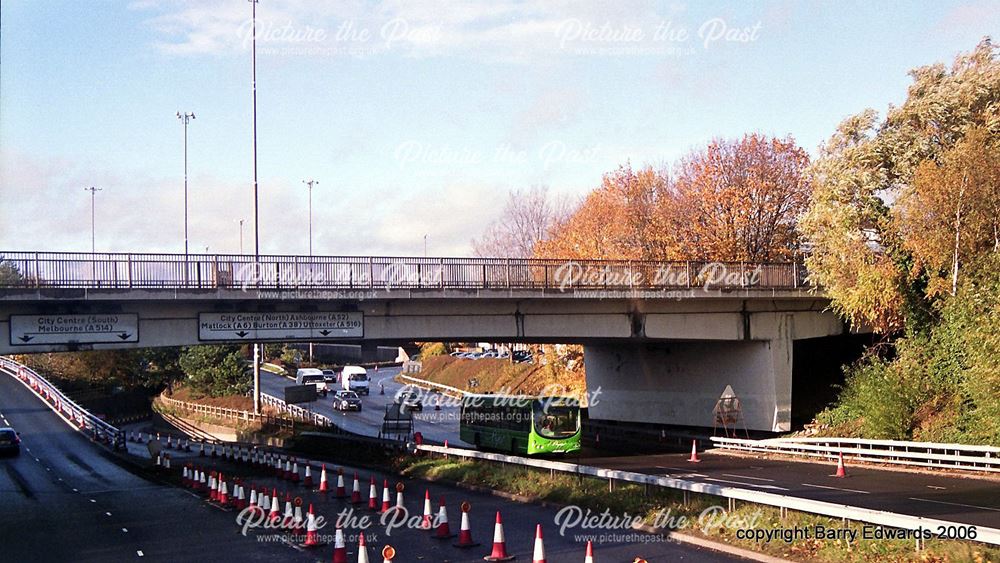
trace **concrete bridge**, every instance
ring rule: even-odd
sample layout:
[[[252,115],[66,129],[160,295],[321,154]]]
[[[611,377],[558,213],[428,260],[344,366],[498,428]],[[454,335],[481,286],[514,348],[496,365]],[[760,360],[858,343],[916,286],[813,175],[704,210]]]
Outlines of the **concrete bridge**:
[[[731,385],[743,401],[746,424],[751,429],[782,431],[790,428],[794,341],[841,335],[845,329],[821,292],[806,285],[801,265],[706,262],[572,261],[521,259],[408,258],[209,255],[93,254],[0,252],[0,354],[189,345],[204,343],[277,341],[354,342],[373,352],[376,345],[425,340],[584,344],[588,386],[602,389],[602,401],[590,409],[595,419],[712,426],[712,407],[726,385]]]

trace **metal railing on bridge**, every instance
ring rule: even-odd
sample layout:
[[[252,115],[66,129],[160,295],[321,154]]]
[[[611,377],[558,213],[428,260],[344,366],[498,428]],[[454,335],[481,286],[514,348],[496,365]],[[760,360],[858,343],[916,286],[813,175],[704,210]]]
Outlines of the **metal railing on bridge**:
[[[255,256],[224,254],[188,254],[0,252],[0,264],[7,271],[0,278],[0,287],[125,289],[216,289],[220,288],[291,289],[550,289],[565,291],[594,290],[664,290],[698,288],[717,289],[807,289],[804,266],[796,263],[765,263],[686,261],[573,260],[496,258],[441,258],[341,256],[315,257],[280,255]]]

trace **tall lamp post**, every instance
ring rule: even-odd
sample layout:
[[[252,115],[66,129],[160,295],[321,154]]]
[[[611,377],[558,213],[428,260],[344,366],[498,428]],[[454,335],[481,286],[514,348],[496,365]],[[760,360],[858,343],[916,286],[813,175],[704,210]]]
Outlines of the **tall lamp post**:
[[[253,147],[253,185],[254,207],[255,266],[254,273],[255,279],[259,280],[260,268],[259,227],[258,192],[257,145],[257,105],[256,72],[256,8],[257,0],[249,0],[252,6],[252,117],[253,125],[252,129]],[[253,406],[255,414],[260,414],[261,408],[260,385],[260,375],[261,347],[259,342],[255,342],[253,349]]]
[[[96,191],[102,191],[102,188],[97,188],[92,186],[88,188],[84,188],[85,191],[89,191],[91,194],[92,211],[91,215],[92,221],[92,235],[91,240],[92,244],[91,257],[91,277],[92,281],[96,281],[95,261],[96,257],[96,215],[95,211],[96,207]]]
[[[184,124],[184,252],[186,259],[189,251],[188,214],[188,128],[189,122],[195,118],[195,114],[191,112],[177,112],[176,116]]]
[[[244,231],[244,225],[245,219],[241,218],[238,220],[239,226],[239,251],[240,255],[243,255],[244,251],[243,241],[244,237],[243,235]]]
[[[301,181],[308,186],[309,197],[308,195],[309,206],[308,221],[309,225],[308,230],[309,230],[308,237],[309,235],[308,250],[310,259],[313,257],[313,246],[312,223],[312,189],[314,185],[319,184],[317,180],[311,179]],[[312,363],[314,358],[314,347],[313,342],[309,342],[309,362]],[[310,260],[310,272],[312,272],[312,264]]]

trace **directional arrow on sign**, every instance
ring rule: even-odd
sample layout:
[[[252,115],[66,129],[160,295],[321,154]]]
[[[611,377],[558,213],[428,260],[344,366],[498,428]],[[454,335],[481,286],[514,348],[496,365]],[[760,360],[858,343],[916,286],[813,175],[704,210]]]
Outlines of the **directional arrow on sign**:
[[[236,332],[236,335],[242,338],[248,335],[249,333],[245,331],[238,331],[240,332]]]
[[[121,333],[117,336],[122,340],[126,340],[132,335],[124,332]]]
[[[20,340],[26,343],[33,339],[33,337],[28,335],[24,335],[18,338]]]
[[[328,336],[331,332],[332,331],[326,330],[323,330],[319,331],[319,333],[324,336]]]

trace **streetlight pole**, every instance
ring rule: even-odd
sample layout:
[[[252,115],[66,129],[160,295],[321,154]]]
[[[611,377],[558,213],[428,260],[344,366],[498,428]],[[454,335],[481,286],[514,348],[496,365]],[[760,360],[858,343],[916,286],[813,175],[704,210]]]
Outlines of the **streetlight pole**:
[[[309,256],[313,257],[313,247],[312,224],[312,189],[315,184],[320,184],[317,180],[310,179],[301,181],[308,186],[309,196],[308,201],[309,199]]]
[[[427,255],[427,239],[428,235],[426,233],[423,237],[424,249],[424,256],[426,259]]]
[[[243,235],[244,219],[240,217],[239,222],[239,252],[242,256],[244,252],[243,239]]]
[[[92,255],[96,253],[96,224],[95,217],[96,219],[95,206],[96,192],[104,190],[101,188],[96,188],[92,186],[88,188],[84,188],[85,191],[91,192],[92,202]]]
[[[255,255],[255,277],[259,282],[260,272],[259,221],[258,198],[257,140],[257,100],[256,77],[256,8],[257,0],[249,0],[252,6],[252,108],[253,126],[252,130],[253,140],[253,174]],[[260,344],[255,341],[253,353],[254,357],[253,366],[253,401],[254,413],[259,415],[261,410],[260,383]]]
[[[195,119],[195,114],[192,112],[177,112],[176,116],[184,124],[184,252],[186,262],[189,251],[188,214],[188,125],[191,120]]]

